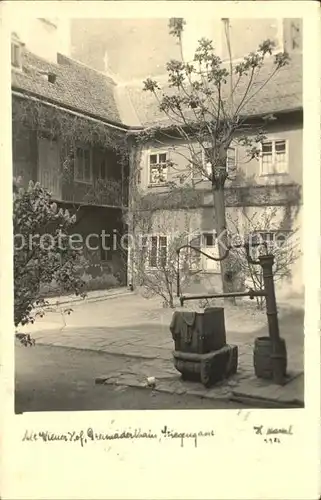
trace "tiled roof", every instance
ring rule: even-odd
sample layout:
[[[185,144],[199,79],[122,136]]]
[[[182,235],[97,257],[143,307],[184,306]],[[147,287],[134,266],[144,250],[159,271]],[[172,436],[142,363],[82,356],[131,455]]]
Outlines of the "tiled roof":
[[[160,111],[155,97],[149,92],[143,92],[143,82],[117,87],[112,79],[103,74],[65,56],[58,54],[57,64],[50,63],[25,50],[23,56],[23,71],[12,70],[12,89],[31,92],[41,98],[53,101],[59,105],[73,108],[85,114],[95,115],[105,120],[129,126],[150,126],[157,125],[166,126],[171,125],[165,114]],[[302,107],[302,58],[299,54],[291,57],[291,63],[283,68],[279,72],[244,108],[244,113],[252,116],[294,110]],[[53,72],[56,76],[55,84],[50,83],[40,72]],[[271,66],[267,65],[261,70],[260,81],[264,82],[266,75],[270,74]],[[171,90],[164,84],[163,89],[170,94]],[[239,99],[236,94],[235,103]]]
[[[293,55],[290,64],[281,69],[267,84],[244,108],[243,113],[249,116],[252,116],[293,110],[302,108],[302,57],[299,55]],[[152,93],[142,91],[143,84],[133,86],[127,85],[128,94],[140,122],[143,126],[151,126],[156,124],[164,126],[170,125],[168,119],[164,113],[159,110],[157,101]],[[261,70],[258,81],[263,83],[271,72],[271,64],[266,64]],[[160,81],[160,86],[165,92],[171,94],[171,89]],[[237,93],[235,96],[235,103],[238,99]],[[243,96],[241,91],[238,96]]]
[[[114,82],[103,74],[58,53],[57,64],[50,63],[24,50],[22,64],[23,68],[22,71],[16,70],[12,70],[12,88],[16,90],[27,91],[34,93],[41,98],[53,101],[59,105],[73,108],[85,114],[96,115],[102,119],[120,123],[121,121],[114,97]],[[41,73],[41,71],[50,72],[56,74],[56,79],[55,83],[49,83]]]

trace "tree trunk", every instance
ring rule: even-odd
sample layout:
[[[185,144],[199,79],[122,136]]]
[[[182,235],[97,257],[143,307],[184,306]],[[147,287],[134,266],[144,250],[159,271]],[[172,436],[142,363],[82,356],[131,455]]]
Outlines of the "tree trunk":
[[[225,207],[224,186],[215,187],[214,185],[212,188],[214,211],[215,229],[217,234],[218,242],[219,257],[222,258],[226,253],[228,246],[228,240]],[[232,292],[234,287],[233,284],[233,277],[231,273],[229,262],[229,255],[224,260],[220,261],[222,288],[224,293]],[[230,303],[235,303],[235,298],[225,299]]]

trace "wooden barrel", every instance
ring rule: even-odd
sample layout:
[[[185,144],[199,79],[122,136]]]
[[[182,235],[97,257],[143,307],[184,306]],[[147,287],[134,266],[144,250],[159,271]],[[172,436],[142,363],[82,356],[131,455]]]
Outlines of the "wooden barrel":
[[[255,339],[253,358],[255,374],[258,378],[266,379],[270,379],[269,380],[273,378],[272,357],[272,345],[270,337],[259,337]],[[280,362],[282,366],[284,376],[286,375],[287,363],[287,358],[286,345],[284,339],[280,339]]]

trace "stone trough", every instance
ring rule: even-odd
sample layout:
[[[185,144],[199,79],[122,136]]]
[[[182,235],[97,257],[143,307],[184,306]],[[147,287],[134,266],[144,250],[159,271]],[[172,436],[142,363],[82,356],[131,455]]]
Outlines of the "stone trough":
[[[175,345],[175,349],[173,353],[175,368],[181,373],[184,380],[201,381],[205,387],[209,387],[214,384],[233,375],[237,372],[238,356],[238,351],[237,346],[229,345],[226,342],[224,308],[212,307],[205,309],[204,313],[176,311],[173,316],[170,328]]]

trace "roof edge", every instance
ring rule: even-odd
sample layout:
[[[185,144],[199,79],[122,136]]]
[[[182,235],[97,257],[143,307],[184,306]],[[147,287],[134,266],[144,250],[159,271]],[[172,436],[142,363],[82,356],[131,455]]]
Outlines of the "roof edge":
[[[281,115],[293,113],[303,112],[303,106],[298,106],[300,107],[287,108],[279,110],[275,110],[275,111],[272,110],[268,112],[256,114],[248,115],[245,116],[249,119],[254,118],[258,117],[256,118],[262,117],[268,115]]]
[[[55,99],[45,98],[40,94],[22,89],[18,86],[12,85],[11,87],[12,91],[16,93],[18,97],[33,98],[46,104],[53,105],[66,111],[94,119],[99,121],[113,128],[116,128],[121,131],[128,132],[139,132],[147,129],[162,128],[165,130],[170,130],[173,128],[170,124],[162,127],[160,123],[150,124],[144,124],[135,126],[133,125],[128,125],[101,117],[97,114],[85,112],[74,107],[63,104]],[[273,111],[268,114],[281,115],[303,112],[303,106],[295,107],[295,108]],[[266,113],[262,113],[258,114],[246,115],[247,120],[259,119],[266,115]]]
[[[12,85],[12,91],[18,93],[22,97],[35,99],[41,101],[45,104],[53,105],[66,111],[67,112],[76,113],[85,117],[88,117],[99,121],[105,124],[123,131],[136,130],[143,130],[143,127],[139,127],[131,126],[103,118],[93,113],[88,113],[78,109],[74,107],[63,104],[55,99],[45,98],[40,94],[22,89],[17,86]]]
[[[264,116],[271,115],[276,115],[274,116],[298,113],[303,113],[303,106],[298,107],[288,108],[284,109],[254,114],[243,115],[240,117],[249,121],[262,119]],[[141,125],[144,130],[149,129],[157,128],[165,130],[170,130],[174,127],[168,124],[161,125],[163,123],[160,122],[156,123],[146,123]]]

